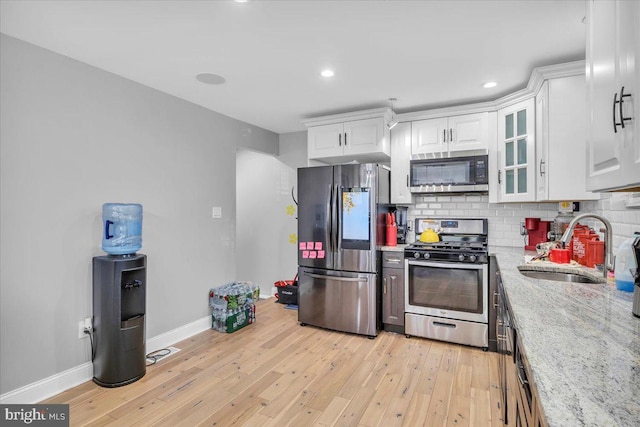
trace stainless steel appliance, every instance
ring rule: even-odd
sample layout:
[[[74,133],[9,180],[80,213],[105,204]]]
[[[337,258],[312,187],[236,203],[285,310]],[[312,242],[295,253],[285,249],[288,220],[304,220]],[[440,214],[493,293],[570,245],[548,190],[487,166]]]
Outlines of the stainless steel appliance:
[[[384,245],[385,229],[384,215],[389,209],[381,205],[389,203],[390,171],[376,164],[350,164],[298,169],[298,287],[298,319],[301,324],[307,324],[335,330],[371,336],[376,336],[380,327],[380,306],[381,298],[378,281],[381,268],[381,259],[375,247]]]
[[[486,350],[489,344],[488,340],[489,318],[488,296],[489,292],[487,237],[487,219],[425,218],[417,218],[416,223],[416,237],[428,228],[439,232],[439,242],[431,243],[416,242],[405,249],[405,333],[409,336],[417,336],[480,347]]]
[[[488,155],[430,159],[415,159],[410,161],[410,192],[415,193],[462,193],[477,192],[486,193],[488,189]]]

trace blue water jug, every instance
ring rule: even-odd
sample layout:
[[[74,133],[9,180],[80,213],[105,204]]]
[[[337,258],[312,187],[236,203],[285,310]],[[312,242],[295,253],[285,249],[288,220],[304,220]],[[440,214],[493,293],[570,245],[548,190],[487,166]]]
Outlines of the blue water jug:
[[[102,208],[103,228],[102,250],[112,255],[121,255],[132,254],[141,249],[142,245],[142,204],[105,203]]]
[[[634,287],[635,277],[637,267],[635,255],[633,247],[633,243],[637,237],[640,237],[640,233],[636,232],[633,237],[625,240],[619,247],[615,260],[615,277],[616,289],[627,292],[634,292]]]

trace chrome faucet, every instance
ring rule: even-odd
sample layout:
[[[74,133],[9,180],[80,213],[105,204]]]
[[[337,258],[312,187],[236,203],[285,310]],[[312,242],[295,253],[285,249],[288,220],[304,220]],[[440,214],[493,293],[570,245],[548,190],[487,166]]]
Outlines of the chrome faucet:
[[[574,218],[569,224],[560,240],[564,248],[571,238],[573,230],[579,221],[585,218],[591,218],[596,219],[603,223],[605,227],[605,256],[603,272],[604,277],[606,278],[608,271],[614,271],[613,261],[612,228],[612,227],[610,222],[602,216],[590,213],[585,213]]]

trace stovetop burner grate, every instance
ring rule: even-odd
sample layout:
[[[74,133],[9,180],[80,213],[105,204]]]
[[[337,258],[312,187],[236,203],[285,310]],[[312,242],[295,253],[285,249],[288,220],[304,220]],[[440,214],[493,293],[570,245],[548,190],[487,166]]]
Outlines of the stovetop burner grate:
[[[462,244],[458,242],[450,242],[428,243],[424,243],[420,242],[408,246],[408,249],[429,250],[437,250],[460,251],[467,251],[471,252],[480,251],[486,251],[486,244],[480,243],[468,243]]]

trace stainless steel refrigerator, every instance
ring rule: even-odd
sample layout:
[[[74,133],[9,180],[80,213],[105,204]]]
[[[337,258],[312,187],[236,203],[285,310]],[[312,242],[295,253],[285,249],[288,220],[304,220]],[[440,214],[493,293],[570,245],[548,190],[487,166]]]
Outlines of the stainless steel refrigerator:
[[[390,175],[389,170],[377,164],[350,164],[344,165],[302,168],[298,169],[298,319],[302,325],[307,324],[335,330],[371,336],[376,336],[380,327],[380,305],[379,276],[381,272],[380,252],[375,249],[384,244],[384,215],[388,210],[389,197]]]

